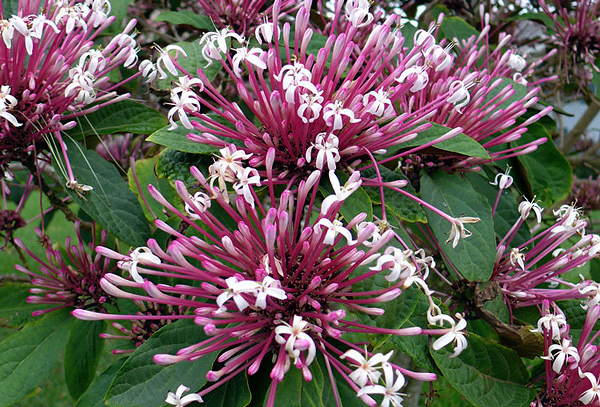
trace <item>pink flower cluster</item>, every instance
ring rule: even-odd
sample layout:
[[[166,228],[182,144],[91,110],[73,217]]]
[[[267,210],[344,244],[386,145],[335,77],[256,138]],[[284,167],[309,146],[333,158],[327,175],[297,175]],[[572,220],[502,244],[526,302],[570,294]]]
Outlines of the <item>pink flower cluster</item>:
[[[122,33],[116,36],[102,48],[94,47],[94,41],[113,21],[115,17],[109,17],[110,3],[106,0],[87,0],[83,2],[68,0],[20,1],[18,15],[0,16],[0,28],[2,39],[0,46],[0,142],[1,149],[0,166],[5,171],[7,163],[14,160],[23,161],[30,154],[35,155],[53,143],[44,144],[45,137],[58,137],[61,148],[60,132],[76,126],[74,119],[129,96],[116,96],[114,89],[121,85],[111,85],[108,81],[108,73],[122,66],[131,68],[137,61],[137,45],[131,33],[136,21],[131,22]]]

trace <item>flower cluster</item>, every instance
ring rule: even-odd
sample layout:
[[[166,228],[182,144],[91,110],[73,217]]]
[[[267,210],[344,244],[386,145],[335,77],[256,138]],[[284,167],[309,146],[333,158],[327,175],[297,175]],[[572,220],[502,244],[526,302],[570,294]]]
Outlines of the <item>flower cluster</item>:
[[[237,1],[233,0],[199,0],[197,5],[203,11],[219,29],[230,28],[244,36],[253,35],[264,23],[264,15],[268,15],[272,14],[274,5],[270,2],[263,0]],[[299,2],[292,0],[282,0],[278,5],[282,13],[287,13],[292,11],[298,7]]]
[[[248,107],[258,123],[240,109],[239,104],[226,98],[199,70],[198,77],[179,69],[190,80],[200,80],[198,91],[185,93],[185,99],[177,92],[170,118],[175,127],[175,112],[184,126],[195,129],[197,133],[188,136],[191,140],[223,148],[225,136],[231,139],[247,154],[252,154],[250,165],[260,171],[263,177],[267,151],[275,147],[274,175],[281,179],[305,178],[315,169],[355,168],[364,160],[372,160],[372,155],[385,153],[386,149],[406,142],[430,126],[426,121],[440,105],[447,103],[448,93],[430,100],[425,107],[398,112],[393,105],[410,90],[418,91],[422,75],[411,73],[415,64],[422,59],[423,44],[407,51],[403,46],[404,39],[396,33],[391,25],[379,24],[361,49],[351,40],[361,24],[357,13],[352,14],[352,7],[360,7],[366,13],[363,2],[350,2],[349,17],[352,23],[346,25],[346,31],[323,39],[326,44],[316,47],[313,37],[317,36],[309,26],[309,10],[302,6],[296,15],[293,37],[290,24],[278,25],[279,7],[274,7],[271,23],[266,21],[256,33],[256,38],[263,46],[251,48],[242,36],[228,28],[205,34],[201,40],[202,54],[209,64],[220,63],[235,83],[240,100]],[[450,138],[461,132],[461,128],[451,128],[438,140],[427,145]],[[387,79],[379,80],[385,71]],[[410,152],[428,147],[420,146]]]
[[[544,394],[543,392],[531,406],[543,405],[552,407],[574,405],[596,406],[600,405],[600,384],[598,380],[600,373],[600,356],[597,345],[597,340],[600,333],[597,329],[597,324],[600,318],[600,305],[592,300],[587,302],[587,312],[581,333],[577,341],[570,332],[570,328],[563,314],[557,306],[553,306],[554,310],[551,312],[549,302],[544,302],[544,310],[545,314],[538,323],[538,330],[544,334],[546,376],[547,384]]]
[[[535,67],[542,63],[544,59],[528,62],[512,49],[505,50],[504,46],[511,43],[511,35],[500,33],[498,45],[490,46],[490,34],[489,15],[485,14],[483,18],[484,24],[480,34],[459,42],[447,44],[443,41],[437,44],[434,37],[437,32],[435,25],[429,31],[419,30],[415,36],[415,44],[421,44],[422,59],[417,61],[409,70],[419,76],[418,85],[399,100],[404,112],[417,112],[432,100],[444,97],[447,103],[441,105],[427,120],[451,128],[461,128],[463,133],[480,143],[487,150],[492,162],[532,152],[547,139],[542,138],[511,148],[508,143],[517,141],[527,130],[527,126],[549,113],[552,108],[545,108],[525,120],[519,119],[526,111],[537,103],[540,81],[530,83],[527,79]],[[491,160],[472,157],[467,158],[455,157],[451,159],[446,154],[443,161],[431,156],[417,161],[419,168],[467,169]],[[409,73],[405,71],[403,75],[408,78]],[[547,81],[553,78],[543,78]]]
[[[561,62],[567,83],[572,76],[585,83],[591,80],[592,70],[596,71],[600,69],[596,64],[596,59],[600,50],[598,45],[600,37],[600,28],[598,3],[587,1],[577,2],[575,7],[571,10],[559,2],[541,0],[539,4],[542,10],[551,20],[554,26],[552,40],[559,49]]]
[[[191,232],[184,235],[160,220],[155,225],[173,237],[166,252],[151,238],[147,247],[137,248],[126,256],[103,247],[97,249],[98,253],[119,261],[119,267],[130,272],[133,280],[127,280],[114,274],[105,274],[99,285],[112,296],[194,310],[194,314],[160,315],[115,315],[78,310],[72,314],[83,319],[149,320],[191,318],[210,336],[207,340],[180,350],[176,355],[155,354],[155,363],[166,364],[197,359],[214,352],[218,353],[219,369],[208,372],[207,379],[213,383],[198,394],[203,396],[241,372],[256,373],[262,366],[269,366],[272,383],[267,405],[274,405],[277,385],[292,367],[300,369],[305,380],[312,380],[311,366],[319,353],[346,381],[368,405],[375,406],[371,394],[384,394],[384,403],[397,404],[406,375],[424,380],[434,380],[435,374],[413,372],[385,360],[382,366],[385,386],[378,384],[379,372],[355,373],[343,362],[346,358],[354,366],[360,361],[352,351],[361,349],[345,338],[348,333],[416,335],[424,331],[420,328],[391,329],[364,324],[356,318],[356,314],[380,315],[384,313],[382,306],[398,297],[406,287],[416,283],[434,304],[425,280],[429,269],[436,264],[423,253],[395,247],[405,245],[390,228],[383,232],[362,213],[344,223],[335,217],[351,191],[343,197],[338,193],[325,198],[328,206],[319,208],[314,202],[322,172],[315,171],[294,189],[285,189],[277,198],[274,194],[275,183],[259,180],[268,186],[268,204],[263,203],[252,186],[248,188],[251,199],[242,194],[233,201],[193,166],[191,172],[202,189],[192,193],[179,180],[174,183],[187,211],[181,212],[155,189],[151,187],[153,197],[188,226]],[[431,312],[433,324],[442,325],[448,321],[452,328],[430,329],[427,334],[444,335],[434,344],[437,350],[455,341],[455,355],[466,347],[464,319],[457,324],[433,305]],[[381,277],[388,283],[374,290],[366,282]],[[229,166],[214,172],[223,175],[242,162],[232,158]],[[174,285],[152,283],[157,276],[176,280]],[[211,209],[216,206],[226,215],[216,216]],[[351,350],[344,354],[332,340]],[[242,167],[236,173],[246,172]]]
[[[66,307],[72,307],[84,309],[92,309],[96,311],[103,311],[108,298],[100,283],[101,278],[114,269],[109,260],[98,254],[91,255],[86,249],[86,245],[82,237],[79,222],[76,222],[75,229],[77,240],[76,244],[71,244],[71,237],[66,238],[64,251],[58,248],[53,247],[48,238],[42,234],[41,230],[36,229],[36,233],[46,247],[46,254],[47,260],[43,260],[30,251],[26,245],[19,239],[15,239],[15,244],[26,253],[40,265],[40,275],[20,265],[15,265],[16,269],[32,277],[32,284],[36,287],[29,290],[33,295],[27,298],[28,303],[43,304],[54,304],[52,308],[35,311],[33,315],[39,315]],[[93,240],[87,245],[92,254],[97,247],[105,244],[108,234],[105,230],[101,231],[99,241],[95,236],[95,228],[93,228]]]
[[[0,44],[0,138],[3,147],[0,159],[0,166],[4,171],[11,160],[25,161],[30,154],[52,147],[52,143],[44,144],[46,137],[57,137],[61,148],[60,132],[76,126],[73,119],[120,100],[128,95],[117,96],[114,90],[121,84],[113,85],[108,84],[108,73],[120,67],[132,67],[137,61],[137,46],[132,33],[135,21],[129,24],[122,34],[117,35],[101,49],[94,47],[94,41],[113,21],[115,17],[109,17],[110,3],[106,0],[87,0],[83,2],[64,0],[48,0],[41,2],[19,2],[18,15],[4,16],[0,21],[2,36]],[[75,180],[67,163],[70,182]],[[95,101],[94,107],[88,106]]]
[[[540,305],[544,300],[556,301],[565,299],[582,298],[580,290],[590,284],[588,280],[577,285],[561,279],[561,275],[584,265],[600,253],[600,239],[597,235],[585,234],[586,222],[581,219],[578,209],[570,205],[564,205],[554,212],[556,223],[536,235],[528,241],[515,246],[511,244],[519,229],[526,219],[534,214],[539,224],[543,210],[535,202],[523,201],[519,207],[520,217],[499,244],[492,279],[498,283],[509,305],[518,306]],[[572,239],[577,239],[574,244]]]

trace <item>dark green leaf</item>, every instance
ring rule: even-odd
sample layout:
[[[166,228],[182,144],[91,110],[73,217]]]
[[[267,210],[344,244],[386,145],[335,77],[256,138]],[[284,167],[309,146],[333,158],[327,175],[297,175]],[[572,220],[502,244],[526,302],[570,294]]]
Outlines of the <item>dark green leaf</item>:
[[[79,139],[93,135],[108,135],[116,133],[121,133],[150,134],[160,129],[168,124],[167,119],[157,111],[142,104],[131,100],[125,100],[101,108],[97,111],[89,114],[78,119],[78,125],[67,132],[71,137]]]
[[[130,167],[128,173],[128,177],[129,187],[138,198],[147,220],[152,222],[157,218],[166,221],[168,217],[164,214],[162,205],[157,202],[150,194],[147,186],[152,185],[157,188],[162,195],[171,203],[176,207],[184,207],[180,204],[181,200],[174,189],[169,183],[167,179],[157,177],[154,170],[158,158],[154,157],[149,159],[137,160],[135,164],[136,177],[144,198],[143,200]],[[146,203],[151,207],[154,216],[147,207]]]
[[[521,145],[546,137],[548,141],[540,146],[534,151],[526,155],[522,155],[518,156],[518,161],[522,164],[532,189],[533,194],[542,202],[543,206],[550,206],[565,199],[570,192],[573,179],[573,173],[570,165],[566,158],[558,151],[545,127],[537,123],[533,123],[528,126],[528,130],[520,139],[515,142],[511,143],[512,148]]]
[[[124,21],[127,16],[127,11],[128,7],[134,0],[111,0],[111,10],[110,15],[115,17],[115,22],[108,27],[108,29],[102,32],[103,36],[105,34],[110,35],[110,34],[114,35],[122,32],[123,26]]]
[[[53,312],[26,326],[19,331],[0,342],[0,407],[12,406],[32,392],[52,372],[62,353],[73,318],[70,318],[69,311],[65,309]]]
[[[427,219],[421,205],[412,199],[402,194],[384,187],[384,194],[385,206],[393,211],[393,213],[401,219],[410,222],[417,222],[426,223]],[[387,182],[402,180],[406,180],[404,174],[398,170],[390,170],[384,167],[380,167],[379,170],[381,175],[382,181]],[[381,198],[379,189],[374,187],[365,188],[373,203],[381,204]],[[362,170],[361,175],[372,179],[376,179],[376,173],[374,169]],[[416,196],[416,192],[410,183],[401,189]]]
[[[326,44],[328,37],[322,35],[314,31],[307,47],[306,54],[309,55],[313,55],[316,57],[320,49],[324,48]]]
[[[19,15],[18,11],[19,1],[20,0],[3,0],[0,4],[0,5],[3,10],[3,15],[5,20],[7,20],[13,15]]]
[[[208,61],[205,60],[201,53],[202,48],[198,40],[193,42],[181,42],[173,44],[182,48],[187,55],[187,59],[180,51],[177,60],[178,64],[190,74],[194,77],[197,77],[197,71],[201,69],[209,81],[213,79],[223,67],[219,61],[214,61],[208,66]],[[173,81],[178,81],[178,77],[173,76],[168,72],[164,72],[169,76],[165,79],[158,80],[156,85],[158,89],[170,89]],[[175,59],[176,52],[172,50],[171,54]],[[157,130],[164,126],[164,123],[163,125],[153,131]]]
[[[549,29],[548,34],[553,34],[556,29],[555,24],[551,17],[546,14],[547,13],[541,12],[530,12],[528,13],[520,14],[508,20],[509,21],[513,19],[525,20],[529,20],[538,22],[543,24]]]
[[[153,19],[157,22],[166,22],[177,25],[188,25],[202,30],[211,31],[215,30],[212,20],[206,15],[197,14],[189,10],[182,10],[176,12],[170,11],[162,12]]]
[[[70,395],[76,400],[85,392],[94,378],[98,364],[104,345],[104,340],[98,336],[105,331],[105,321],[91,321],[75,320],[71,329],[65,352],[65,378]]]
[[[80,196],[75,190],[65,188],[71,197],[89,216],[100,224],[109,232],[121,240],[134,246],[143,246],[150,236],[150,229],[145,219],[143,211],[136,197],[130,190],[114,166],[90,150],[84,150],[76,143],[67,140],[69,160],[75,177],[80,184],[91,186],[92,190]],[[64,185],[68,181],[60,170],[58,173]]]
[[[472,36],[476,36],[480,34],[475,28],[459,17],[447,16],[443,19],[440,29],[440,33],[449,40],[458,39],[459,41],[468,39]]]
[[[184,384],[193,391],[199,390],[206,382],[206,373],[211,369],[217,354],[209,354],[193,362],[184,361],[171,365],[158,365],[153,362],[153,356],[157,354],[175,354],[178,350],[207,339],[202,328],[189,319],[185,319],[165,326],[155,333],[132,354],[118,372],[106,396],[107,404],[111,406],[128,407],[157,407],[162,405],[169,391],[175,392],[179,385]]]
[[[189,133],[195,133],[195,131],[186,128],[179,124],[177,128],[173,130],[169,130],[170,126],[166,126],[150,135],[147,140],[179,151],[198,154],[207,154],[216,153],[219,149],[218,147],[189,140],[186,135]]]
[[[405,39],[403,46],[409,48],[407,49],[412,49],[414,46],[414,35],[418,29],[419,28],[411,23],[413,22],[408,21],[407,23],[403,24],[400,30],[403,38]]]
[[[251,395],[246,375],[242,373],[240,373],[223,385],[207,394],[204,398],[204,405],[212,407],[245,407],[250,403],[252,395]]]
[[[102,374],[95,378],[91,385],[78,401],[75,407],[105,407],[104,397],[112,382],[116,374],[128,358],[121,358],[104,371]]]
[[[528,406],[535,395],[536,390],[524,387],[528,380],[529,374],[521,359],[515,351],[484,339],[474,334],[470,334],[468,338],[469,345],[457,358],[450,358],[451,351],[444,349],[438,351],[430,350],[433,358],[446,379],[471,402],[477,406],[484,407],[511,407]]]
[[[386,206],[387,216],[387,220],[390,226],[407,247],[411,249],[416,249],[412,243],[411,239],[408,234],[404,225],[402,224],[400,219],[391,208]],[[378,204],[377,209],[382,208]],[[379,211],[376,212],[379,213]]]
[[[28,284],[6,283],[0,286],[0,322],[2,326],[9,327],[17,327],[34,320],[39,319],[39,317],[34,317],[30,314],[35,311],[52,307],[46,304],[27,303],[26,300],[30,295],[29,290],[32,286]]]
[[[213,163],[213,159],[204,155],[186,153],[169,148],[166,148],[160,155],[156,167],[156,172],[159,177],[166,178],[171,182],[178,180],[182,181],[187,186],[188,186],[197,181],[191,174],[189,170],[191,166],[197,166],[202,172],[206,174],[206,169]]]
[[[501,195],[493,219],[495,233],[501,240],[508,232],[520,217],[517,204],[514,196],[510,190],[504,190]],[[498,194],[498,187],[491,185],[485,177],[479,174],[473,173],[468,173],[465,178],[472,184],[474,189],[486,197],[490,206],[493,207]],[[531,234],[525,222],[519,229],[517,233],[511,242],[510,247],[518,247],[531,239]]]
[[[481,158],[490,158],[486,150],[481,145],[481,144],[463,133],[459,133],[451,139],[437,143],[433,147],[442,150],[455,153],[466,156]],[[402,149],[420,146],[439,138],[445,134],[452,130],[452,129],[436,123],[431,123],[432,127],[419,133],[416,138],[401,145]]]
[[[451,242],[443,243],[447,238],[451,225],[447,220],[430,210],[426,209],[429,224],[449,261],[465,278],[471,281],[487,281],[492,274],[496,252],[496,242],[491,213],[491,208],[486,198],[476,191],[468,181],[462,178],[457,174],[449,175],[442,171],[438,171],[430,174],[423,174],[421,181],[421,195],[424,200],[438,209],[455,218],[464,217],[477,217],[481,220],[476,223],[463,225],[473,234],[469,237],[461,238],[454,249]]]
[[[424,404],[430,407],[469,407],[474,405],[464,398],[464,396],[457,392],[443,376],[432,382],[433,390],[427,400],[430,400],[430,404]]]

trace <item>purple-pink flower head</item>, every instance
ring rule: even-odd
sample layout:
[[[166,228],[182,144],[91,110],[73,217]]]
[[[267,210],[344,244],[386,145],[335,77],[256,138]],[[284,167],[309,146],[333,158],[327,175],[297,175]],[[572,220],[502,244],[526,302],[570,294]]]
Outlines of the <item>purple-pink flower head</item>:
[[[482,163],[501,160],[531,152],[547,139],[542,138],[511,149],[507,144],[518,140],[527,130],[527,126],[550,112],[552,108],[546,108],[524,120],[518,120],[538,101],[539,85],[527,81],[528,76],[541,61],[528,61],[514,51],[504,49],[512,37],[501,33],[498,46],[490,47],[489,25],[484,25],[481,33],[459,43],[446,44],[445,40],[437,44],[434,38],[435,28],[427,32],[419,29],[415,36],[415,44],[422,44],[421,55],[414,59],[414,64],[399,77],[400,81],[413,76],[419,76],[419,93],[406,92],[399,101],[402,111],[408,113],[417,112],[432,101],[443,97],[444,102],[428,117],[429,121],[451,128],[461,128],[463,133],[480,143],[487,151],[490,158],[463,157],[444,154],[443,158],[430,155],[411,158],[421,168],[441,167],[447,170],[456,170],[472,168]]]
[[[589,281],[576,284],[565,281],[562,275],[583,266],[589,261],[597,256],[600,249],[600,239],[597,235],[585,234],[586,222],[580,219],[581,214],[574,206],[564,205],[554,212],[556,223],[550,227],[540,232],[529,240],[517,246],[511,247],[512,242],[518,230],[528,217],[536,217],[540,222],[542,209],[535,203],[524,201],[519,208],[521,216],[498,245],[492,280],[498,283],[509,306],[519,307],[541,304],[545,301],[553,301],[583,298],[587,292],[583,289],[589,285]]]
[[[552,20],[555,32],[552,37],[553,43],[559,48],[560,62],[564,70],[565,79],[568,83],[570,77],[574,76],[579,81],[586,83],[592,78],[586,78],[587,75],[578,75],[574,70],[583,63],[587,65],[588,71],[592,69],[596,71],[600,69],[596,64],[600,49],[600,27],[598,3],[591,1],[580,1],[575,3],[575,7],[570,10],[564,7],[560,1],[547,1],[541,0],[539,3],[542,9]]]
[[[568,322],[560,312],[559,308],[554,304],[554,313],[550,313],[548,309],[549,305],[546,301],[544,305],[546,313],[539,321],[537,331],[542,332],[544,336],[545,351],[542,359],[546,360],[545,365],[546,387],[543,392],[538,395],[537,400],[541,405],[553,407],[564,406],[600,406],[600,386],[598,380],[600,373],[600,355],[597,344],[600,333],[597,329],[597,324],[600,318],[600,305],[596,304],[587,308],[587,312],[581,333],[577,340],[570,334]],[[557,331],[561,332],[556,335]]]
[[[55,248],[39,229],[35,230],[41,242],[45,242],[46,250],[46,259],[38,258],[20,239],[15,239],[15,244],[40,265],[40,274],[33,267],[26,268],[20,265],[15,265],[16,269],[32,277],[32,283],[35,287],[30,290],[32,296],[28,297],[27,302],[39,304],[54,304],[54,307],[34,312],[33,315],[40,315],[60,308],[70,307],[103,311],[108,297],[100,285],[100,280],[105,274],[114,269],[114,265],[110,265],[110,260],[95,253],[95,248],[105,243],[108,233],[102,229],[99,241],[95,236],[87,246],[82,239],[79,222],[76,222],[75,227],[77,241],[72,244],[70,236],[66,238],[64,250]],[[91,232],[96,232],[94,227]]]
[[[187,136],[191,140],[221,148],[231,141],[246,154],[251,154],[250,163],[264,177],[268,150],[275,148],[273,175],[284,182],[295,178],[304,179],[316,169],[325,171],[340,168],[357,168],[362,162],[371,161],[391,148],[397,148],[431,126],[426,121],[440,108],[444,106],[451,94],[448,90],[428,99],[422,93],[422,71],[413,69],[415,62],[422,59],[423,43],[410,50],[403,48],[404,40],[390,24],[380,24],[370,31],[368,40],[362,46],[352,42],[352,33],[366,28],[347,23],[346,31],[320,38],[309,26],[310,12],[303,6],[296,15],[293,28],[288,22],[281,27],[274,25],[271,34],[261,47],[250,47],[239,34],[229,29],[206,34],[201,41],[202,53],[208,64],[220,64],[235,84],[237,101],[225,96],[207,80],[202,70],[197,74],[203,85],[197,91],[175,88],[172,93],[173,108],[169,116],[174,127],[176,118],[185,126],[194,128],[198,132]],[[417,108],[404,106],[398,111],[394,104],[408,93],[425,101]],[[450,128],[444,137],[449,138],[461,132],[461,128]],[[277,21],[276,7],[269,21]],[[387,160],[398,158],[399,154]]]
[[[0,15],[0,28],[2,36],[0,43],[0,141],[2,148],[0,163],[2,168],[12,160],[24,160],[33,149],[43,150],[45,136],[60,137],[60,131],[74,127],[73,119],[120,99],[113,90],[117,87],[108,83],[108,73],[122,66],[130,67],[137,62],[136,42],[130,34],[133,24],[128,25],[123,33],[118,35],[101,49],[93,48],[93,42],[104,29],[113,22],[114,17],[107,17],[111,7],[108,1],[100,0],[79,2],[64,0],[47,0],[40,2],[20,1],[18,15]],[[87,107],[93,102],[98,102],[92,109]]]
[[[228,27],[243,36],[252,36],[257,32],[265,29],[264,24],[268,24],[264,17],[272,14],[274,5],[270,2],[263,0],[198,0],[198,4],[206,15],[209,16],[217,28],[222,29]],[[281,0],[278,6],[282,14],[289,13],[298,7],[299,2],[294,0]]]
[[[398,393],[405,374],[433,381],[434,374],[417,374],[392,364],[394,370],[382,375],[373,371],[365,378],[362,373],[351,374],[359,360],[355,352],[345,353],[350,348],[362,353],[361,348],[348,341],[344,334],[351,332],[414,335],[422,332],[421,328],[391,329],[364,324],[352,314],[382,315],[382,305],[397,298],[412,282],[427,287],[421,276],[422,262],[417,262],[410,250],[394,249],[394,245],[404,247],[391,229],[383,232],[362,213],[351,219],[340,220],[335,216],[352,191],[329,200],[326,209],[314,205],[320,174],[317,170],[294,189],[285,189],[275,198],[273,182],[265,181],[268,192],[266,199],[259,198],[253,187],[249,187],[249,193],[226,199],[220,190],[212,186],[196,168],[190,170],[201,187],[201,191],[189,191],[182,182],[176,181],[176,188],[185,205],[185,212],[181,212],[155,189],[150,187],[151,194],[169,211],[181,219],[188,227],[185,235],[159,220],[155,225],[173,237],[165,252],[155,240],[148,240],[148,247],[138,248],[126,256],[101,247],[99,253],[118,260],[121,268],[128,270],[133,279],[129,280],[109,274],[102,279],[101,286],[110,295],[169,306],[191,308],[195,313],[178,315],[170,318],[191,318],[210,338],[180,350],[176,355],[155,354],[154,361],[162,365],[186,360],[193,361],[214,352],[219,354],[215,368],[207,374],[210,385],[199,393],[201,397],[243,371],[253,375],[261,368],[269,370],[272,383],[267,405],[273,406],[277,385],[290,369],[300,369],[305,380],[312,380],[312,366],[319,354],[336,370],[367,404],[375,405],[369,393],[377,393],[380,377]],[[73,315],[86,319],[144,319],[143,315],[108,315],[77,310]],[[155,277],[175,279],[174,285],[152,283]],[[376,289],[368,288],[372,279],[381,280]],[[383,357],[367,353],[365,357],[383,361]],[[381,370],[386,363],[371,369]],[[147,316],[151,320],[164,317]]]

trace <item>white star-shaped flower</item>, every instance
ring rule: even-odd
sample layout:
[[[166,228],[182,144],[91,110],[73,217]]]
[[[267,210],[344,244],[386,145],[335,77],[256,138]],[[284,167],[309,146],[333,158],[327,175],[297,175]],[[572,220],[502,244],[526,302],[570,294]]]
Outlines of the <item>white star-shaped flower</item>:
[[[184,393],[190,390],[189,388],[183,385],[180,385],[175,393],[169,391],[165,402],[172,405],[176,407],[183,407],[195,401],[200,403],[204,402],[200,395],[193,393],[187,395],[182,397],[183,393]]]
[[[467,325],[466,321],[460,314],[456,314],[456,318],[459,320],[457,324],[450,317],[443,319],[446,321],[451,322],[451,326],[446,333],[436,340],[432,345],[433,349],[437,351],[455,341],[454,353],[448,357],[453,358],[458,356],[468,345],[465,332],[463,332]]]
[[[280,345],[285,344],[285,349],[288,355],[289,356],[294,358],[294,364],[298,367],[298,359],[302,351],[308,351],[306,358],[306,366],[310,365],[316,356],[316,347],[314,341],[306,332],[306,331],[310,330],[310,324],[301,317],[302,316],[294,315],[291,327],[287,322],[281,321],[282,324],[275,328],[275,339]],[[287,334],[287,339],[282,336]]]
[[[376,384],[381,376],[381,372],[379,370],[383,364],[387,362],[393,354],[393,350],[385,355],[378,353],[369,358],[365,348],[364,356],[356,350],[352,349],[344,353],[340,358],[343,359],[349,359],[354,367],[358,368],[349,375],[352,380],[362,388],[368,383]]]
[[[404,394],[400,393],[400,389],[405,385],[405,379],[401,372],[396,369],[395,372],[396,377],[394,380],[394,371],[392,367],[389,363],[385,363],[383,367],[385,380],[385,386],[377,384],[365,386],[360,389],[357,394],[358,397],[369,394],[379,394],[383,395],[383,399],[381,403],[381,407],[389,407],[390,403],[394,407],[402,407],[402,403]]]

